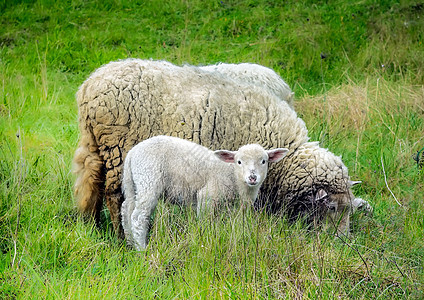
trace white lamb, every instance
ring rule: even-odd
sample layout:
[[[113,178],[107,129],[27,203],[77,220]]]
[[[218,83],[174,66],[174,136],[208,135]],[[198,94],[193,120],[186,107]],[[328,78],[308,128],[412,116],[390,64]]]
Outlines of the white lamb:
[[[198,215],[207,208],[215,207],[222,199],[235,199],[238,195],[243,203],[247,202],[253,204],[258,194],[259,189],[266,176],[268,168],[268,162],[278,162],[289,152],[287,148],[278,148],[266,151],[259,144],[251,144],[243,146],[237,151],[218,150],[212,151],[202,146],[189,141],[174,137],[166,136],[156,136],[139,143],[129,151],[125,160],[122,185],[125,200],[122,205],[122,223],[127,241],[138,250],[144,249],[147,244],[147,237],[150,218],[157,205],[159,197],[163,194],[175,201],[184,201],[184,203],[197,203],[197,211]]]

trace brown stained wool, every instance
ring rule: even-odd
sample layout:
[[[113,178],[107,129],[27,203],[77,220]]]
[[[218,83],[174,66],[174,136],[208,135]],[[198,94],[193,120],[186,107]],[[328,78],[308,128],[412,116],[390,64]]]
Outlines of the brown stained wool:
[[[77,176],[75,191],[80,211],[98,218],[104,196],[115,229],[121,236],[120,207],[123,200],[121,193],[121,177],[123,162],[128,151],[139,142],[156,135],[169,135],[189,140],[214,150],[221,149],[237,150],[241,146],[248,143],[257,143],[268,149],[279,147],[289,148],[290,152],[282,161],[271,166],[260,196],[263,204],[275,210],[285,207],[297,213],[298,202],[305,202],[306,207],[318,190],[323,189],[327,192],[331,201],[338,202],[338,212],[344,211],[354,197],[348,184],[349,180],[347,169],[339,158],[327,150],[319,147],[317,143],[309,143],[305,124],[289,105],[264,88],[256,85],[251,85],[226,77],[221,74],[189,66],[180,67],[164,61],[130,59],[110,63],[96,70],[82,85],[77,93],[81,137],[74,159],[74,169]],[[345,213],[339,228],[342,232],[349,227],[349,213]]]

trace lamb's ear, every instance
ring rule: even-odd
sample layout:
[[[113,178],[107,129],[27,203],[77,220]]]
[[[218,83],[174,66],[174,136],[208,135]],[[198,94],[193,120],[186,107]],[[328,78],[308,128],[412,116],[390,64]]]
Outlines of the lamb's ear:
[[[228,163],[234,163],[234,158],[236,153],[235,151],[221,150],[216,150],[218,151],[214,151],[214,154],[221,160]]]
[[[277,148],[275,149],[265,151],[268,153],[269,162],[277,162],[284,158],[289,151],[287,148]]]

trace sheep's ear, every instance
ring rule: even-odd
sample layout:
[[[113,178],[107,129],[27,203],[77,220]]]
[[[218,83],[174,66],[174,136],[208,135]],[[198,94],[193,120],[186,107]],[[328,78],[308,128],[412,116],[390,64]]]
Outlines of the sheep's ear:
[[[318,201],[322,200],[329,195],[327,193],[324,189],[319,189],[315,195],[315,199],[313,200]]]
[[[289,151],[287,148],[275,148],[277,149],[268,150],[267,152],[269,160],[269,162],[277,162],[284,158]]]
[[[234,163],[234,160],[236,152],[235,151],[221,150],[216,150],[218,151],[214,151],[214,154],[221,160],[228,163]]]
[[[349,181],[349,185],[350,187],[355,185],[360,184],[363,182],[361,181]]]

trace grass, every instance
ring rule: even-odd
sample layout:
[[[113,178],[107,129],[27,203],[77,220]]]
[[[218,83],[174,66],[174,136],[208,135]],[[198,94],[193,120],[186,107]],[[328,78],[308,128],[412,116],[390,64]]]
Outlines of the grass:
[[[422,298],[424,281],[423,260],[424,193],[423,174],[412,157],[424,146],[423,3],[418,1],[387,1],[277,2],[257,0],[247,1],[89,1],[0,1],[0,251],[0,299],[46,298],[51,299],[206,298],[269,298],[304,299],[357,298],[361,299]],[[150,244],[146,252],[138,253],[128,248],[111,233],[107,210],[103,212],[104,224],[100,229],[85,221],[76,213],[72,190],[71,162],[78,138],[77,111],[74,95],[78,87],[89,74],[104,63],[128,57],[164,59],[176,63],[204,64],[249,61],[273,67],[296,91],[296,109],[307,125],[312,140],[320,140],[322,145],[341,155],[353,179],[364,181],[354,192],[375,207],[372,218],[359,213],[353,216],[351,238],[334,238],[332,232],[309,230],[300,223],[288,223],[284,218],[248,211],[244,215],[236,208],[198,221],[191,209],[160,203],[155,217]]]

